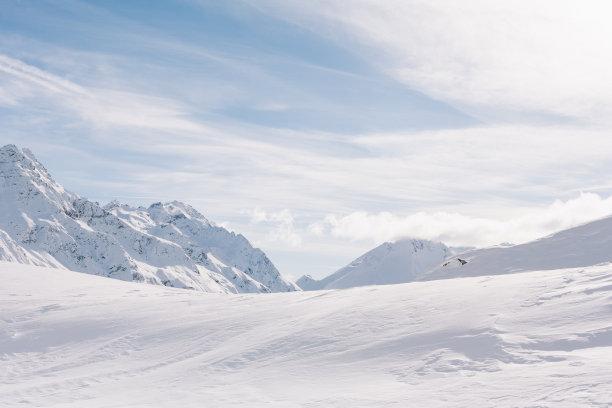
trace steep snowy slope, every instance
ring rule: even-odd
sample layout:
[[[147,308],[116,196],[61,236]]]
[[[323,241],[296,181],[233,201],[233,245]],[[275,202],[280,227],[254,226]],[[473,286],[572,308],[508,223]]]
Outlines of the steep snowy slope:
[[[227,231],[210,223],[191,209],[180,214],[164,210],[167,216],[157,215],[158,222],[149,219],[152,228],[139,227],[116,208],[109,210],[67,191],[54,180],[29,150],[7,145],[0,149],[0,259],[38,265],[59,266],[72,270],[124,280],[133,280],[212,292],[264,292],[297,290],[295,284],[283,278],[261,250],[252,248],[245,238]],[[164,230],[168,227],[182,231],[189,239],[172,239]],[[176,203],[167,208],[188,208],[184,204]],[[152,215],[156,211],[153,206],[149,209]]]
[[[293,283],[283,278],[276,268],[260,249],[253,248],[245,237],[212,224],[201,214],[190,206],[176,201],[168,204],[156,203],[147,208],[134,208],[114,201],[104,208],[128,224],[133,228],[174,243],[182,247],[189,257],[208,269],[223,275],[237,286],[245,288],[253,287],[258,290],[244,290],[243,292],[263,291],[262,286],[274,292],[298,289]]]
[[[0,230],[0,260],[30,264],[40,266],[48,266],[63,269],[63,266],[53,258],[50,254],[43,252],[29,251],[16,243],[14,241],[6,232]]]
[[[296,282],[302,290],[341,289],[360,286],[404,283],[412,281],[421,273],[438,264],[452,254],[452,250],[441,243],[412,239],[406,239],[391,243],[384,243],[356,259],[345,267],[321,280],[315,280],[308,276],[303,276]]]
[[[419,277],[419,280],[426,280],[465,276],[478,276],[536,270],[556,269],[566,267],[582,267],[612,261],[612,217],[608,217],[550,235],[535,241],[519,245],[478,249],[455,256],[446,261]]]
[[[227,296],[117,281],[83,274],[0,262],[0,404],[4,407],[272,407],[607,407],[612,399],[612,265],[576,269],[556,270],[329,291]]]

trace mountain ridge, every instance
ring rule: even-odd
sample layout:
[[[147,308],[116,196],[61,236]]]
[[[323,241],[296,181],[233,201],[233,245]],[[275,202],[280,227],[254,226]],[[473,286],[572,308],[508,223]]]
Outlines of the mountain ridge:
[[[213,224],[191,206],[178,202],[152,204],[149,208],[127,206],[114,201],[103,207],[65,189],[57,183],[29,149],[20,149],[13,144],[0,147],[0,259],[43,266],[61,267],[72,270],[124,280],[132,280],[161,285],[224,293],[293,291],[299,289],[294,283],[283,277],[262,251],[252,247],[246,238]]]
[[[441,262],[454,253],[453,249],[440,242],[406,238],[393,242],[386,242],[363,254],[342,268],[320,280],[316,280],[308,275],[304,275],[295,282],[303,290],[340,289],[370,285],[382,285],[412,282],[420,274]]]
[[[536,270],[548,270],[564,268],[585,267],[603,263],[612,262],[612,216],[608,216],[557,232],[523,244],[476,249],[459,254],[419,276],[418,280],[433,280],[460,277],[465,277],[513,273]]]

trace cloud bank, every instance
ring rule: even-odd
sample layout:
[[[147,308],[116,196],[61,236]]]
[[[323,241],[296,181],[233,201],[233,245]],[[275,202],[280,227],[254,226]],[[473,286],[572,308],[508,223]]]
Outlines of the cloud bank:
[[[419,212],[405,216],[384,212],[372,215],[365,212],[356,212],[342,216],[330,215],[312,226],[310,230],[321,236],[327,232],[333,237],[352,240],[370,240],[374,242],[393,241],[405,237],[418,238],[444,242],[450,245],[463,246],[486,246],[509,242],[517,244],[533,240],[558,231],[572,227],[600,218],[612,215],[612,197],[604,198],[592,193],[584,193],[577,197],[566,201],[557,200],[546,208],[534,208],[520,216],[503,219],[496,219],[468,216],[457,213],[443,212]]]

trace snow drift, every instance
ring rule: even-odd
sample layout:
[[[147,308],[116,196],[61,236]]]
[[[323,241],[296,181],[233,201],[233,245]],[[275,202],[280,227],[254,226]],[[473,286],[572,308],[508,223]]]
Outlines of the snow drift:
[[[158,407],[410,407],[565,407],[608,406],[612,398],[612,327],[609,319],[612,308],[612,265],[601,266],[357,288],[338,291],[276,293],[265,296],[245,294],[229,296],[126,282],[67,271],[46,269],[12,263],[0,263],[0,399],[2,406],[81,407],[153,406]]]

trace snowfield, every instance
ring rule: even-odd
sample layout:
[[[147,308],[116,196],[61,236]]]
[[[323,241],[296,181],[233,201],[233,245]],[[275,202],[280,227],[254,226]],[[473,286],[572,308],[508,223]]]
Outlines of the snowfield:
[[[327,291],[227,295],[192,291],[114,280],[75,272],[2,262],[0,266],[0,406],[109,407],[271,407],[564,407],[609,406],[612,401],[612,265],[462,278]]]

